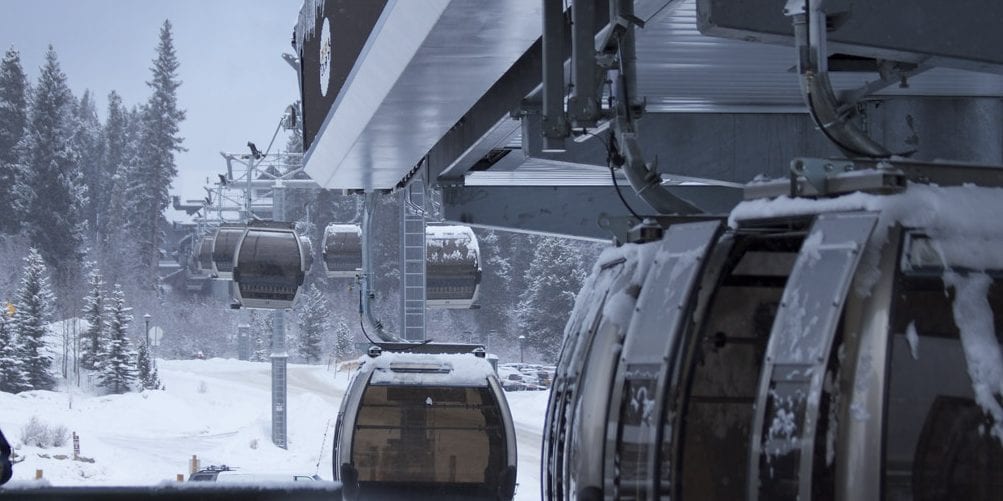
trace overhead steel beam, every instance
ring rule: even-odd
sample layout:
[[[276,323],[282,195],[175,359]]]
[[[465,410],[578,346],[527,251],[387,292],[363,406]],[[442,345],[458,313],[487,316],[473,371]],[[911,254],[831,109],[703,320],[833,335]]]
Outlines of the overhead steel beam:
[[[481,227],[528,233],[552,234],[591,240],[609,241],[613,234],[600,225],[601,221],[630,215],[612,185],[600,186],[446,186],[442,192],[444,218],[449,221]],[[742,198],[741,190],[709,185],[667,186],[670,192],[681,198],[703,201],[702,208],[709,214],[725,214]],[[628,186],[621,186],[621,194],[631,207],[645,215],[644,204]]]
[[[543,53],[543,40],[537,40],[467,112],[427,153],[429,179],[432,184],[460,182],[463,175],[501,141],[511,136],[520,127],[516,119],[521,113],[540,114],[542,105],[540,93],[542,89]],[[635,7],[636,16],[647,21],[679,1],[677,0],[637,0]],[[594,0],[596,35],[600,34],[609,21],[607,0]],[[564,36],[565,60],[571,56],[567,49],[571,44],[570,31],[565,29]],[[536,133],[540,135],[542,142],[542,130],[537,128]]]
[[[745,183],[760,175],[771,177],[785,176],[790,159],[799,156],[831,157],[841,154],[817,131],[808,114],[746,113],[646,113],[641,120],[638,141],[645,149],[646,156],[653,160],[657,158],[660,172],[664,174],[720,180],[728,182]],[[608,137],[594,138],[584,142],[568,142],[566,153],[556,154],[543,153],[539,145],[539,117],[526,117],[526,131],[523,135],[524,154],[530,157],[582,164],[606,166],[606,151],[604,141],[608,142]]]
[[[544,150],[557,152],[563,151],[566,138],[570,134],[564,108],[564,101],[566,90],[564,75],[564,62],[566,58],[566,41],[567,23],[564,17],[563,2],[543,0],[543,29],[542,42],[543,64],[543,97],[542,101]]]
[[[572,50],[571,65],[574,85],[568,103],[568,117],[573,127],[590,129],[595,127],[601,113],[599,92],[600,88],[596,62],[596,44],[594,35],[596,31],[596,6],[591,0],[577,0],[572,5]],[[549,71],[545,63],[545,71]]]
[[[519,128],[518,116],[524,113],[541,114],[542,101],[528,102],[527,97],[542,90],[543,54],[543,38],[534,43],[503,75],[431,149],[427,156],[428,179],[432,184],[455,182],[461,182],[461,177],[492,149],[498,141],[508,137]],[[567,49],[571,43],[569,30],[563,30],[563,42],[554,45],[563,51],[563,58],[567,59],[571,55]],[[596,23],[603,25],[609,22],[605,9],[599,9]],[[595,0],[597,5],[605,5],[605,0]],[[545,1],[543,5],[556,4],[561,2]],[[560,105],[563,113],[563,88]],[[542,140],[542,128],[537,131]],[[563,87],[563,72],[560,79]]]
[[[829,33],[830,52],[987,72],[1003,73],[1003,52],[986,48],[1003,46],[1003,32],[999,28],[999,20],[1003,18],[1003,3],[996,0],[977,0],[961,3],[938,0],[895,0],[891,1],[851,1],[828,2],[826,7],[842,10],[832,24],[836,28]],[[777,0],[697,0],[699,30],[704,34],[748,41],[756,41],[794,46],[793,29],[789,20],[784,15],[784,2]]]

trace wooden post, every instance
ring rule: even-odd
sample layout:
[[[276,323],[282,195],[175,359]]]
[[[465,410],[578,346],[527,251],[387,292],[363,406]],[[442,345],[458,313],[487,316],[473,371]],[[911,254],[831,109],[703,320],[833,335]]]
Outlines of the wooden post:
[[[176,481],[179,482],[184,482],[184,474],[177,474],[176,477]]]
[[[43,477],[43,470],[41,469],[36,469],[35,474],[35,479],[37,480],[41,480]]]
[[[72,433],[73,449],[73,460],[79,460],[80,453],[80,449],[79,436],[74,432]]]
[[[196,455],[192,455],[192,457],[190,461],[190,473],[193,474],[199,471],[199,461]]]

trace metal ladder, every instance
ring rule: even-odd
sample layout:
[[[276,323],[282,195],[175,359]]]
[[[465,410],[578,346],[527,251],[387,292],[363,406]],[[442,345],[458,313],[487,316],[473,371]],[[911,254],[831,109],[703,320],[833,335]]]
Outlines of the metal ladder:
[[[426,250],[425,233],[426,211],[424,184],[421,179],[417,179],[404,189],[404,202],[401,206],[401,265],[402,279],[401,302],[401,332],[403,339],[410,341],[425,341],[426,320],[425,315],[426,289]]]
[[[273,342],[271,358],[272,372],[272,440],[275,445],[281,448],[287,448],[287,357],[285,342],[285,310],[274,310],[272,314]]]

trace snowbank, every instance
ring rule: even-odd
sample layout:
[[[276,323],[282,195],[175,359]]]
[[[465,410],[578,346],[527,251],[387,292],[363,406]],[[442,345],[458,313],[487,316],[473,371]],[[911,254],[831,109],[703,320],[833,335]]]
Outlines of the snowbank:
[[[167,390],[121,395],[96,396],[74,388],[68,392],[31,391],[15,395],[0,392],[0,426],[24,460],[15,465],[13,482],[22,487],[41,485],[33,479],[35,470],[42,468],[46,485],[154,485],[174,480],[176,474],[188,472],[188,462],[195,453],[203,466],[226,464],[248,473],[266,473],[276,471],[301,472],[331,480],[332,432],[336,413],[349,378],[348,371],[330,372],[324,366],[288,365],[289,450],[280,449],[270,442],[270,364],[222,359],[204,360],[158,361],[158,369]],[[539,499],[539,464],[543,422],[549,392],[518,392],[509,395],[519,446],[518,500]],[[21,444],[20,430],[34,415],[50,426],[63,425],[80,436],[81,455],[95,462],[73,461],[71,441],[61,447],[26,447]]]
[[[35,391],[13,395],[0,392],[0,426],[25,460],[15,466],[15,479],[30,480],[38,468],[52,485],[152,485],[187,472],[188,459],[197,454],[203,464],[230,464],[249,471],[270,471],[277,465],[330,479],[330,443],[320,444],[326,428],[332,423],[348,377],[342,373],[336,378],[323,367],[289,365],[289,451],[273,446],[270,439],[270,364],[215,359],[210,361],[158,361],[158,367],[167,390],[95,397],[72,389],[70,393]],[[80,436],[81,456],[93,459],[94,463],[55,458],[72,455],[72,443],[56,448],[21,447],[20,429],[34,415],[49,425],[63,425]]]

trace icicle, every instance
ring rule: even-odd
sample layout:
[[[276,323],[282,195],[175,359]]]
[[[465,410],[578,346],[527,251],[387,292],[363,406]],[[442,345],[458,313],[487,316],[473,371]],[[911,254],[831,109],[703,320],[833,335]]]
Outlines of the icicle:
[[[992,280],[987,274],[975,273],[963,276],[949,271],[944,274],[943,279],[946,285],[954,289],[953,315],[960,332],[960,337],[967,363],[968,372],[972,382],[976,403],[993,419],[992,434],[1003,444],[1003,409],[997,397],[1003,397],[1003,357],[997,340],[992,311],[987,296]]]
[[[295,29],[295,38],[297,49],[301,51],[306,38],[314,36],[316,29],[317,18],[323,16],[324,0],[304,0],[299,16],[299,20]]]

